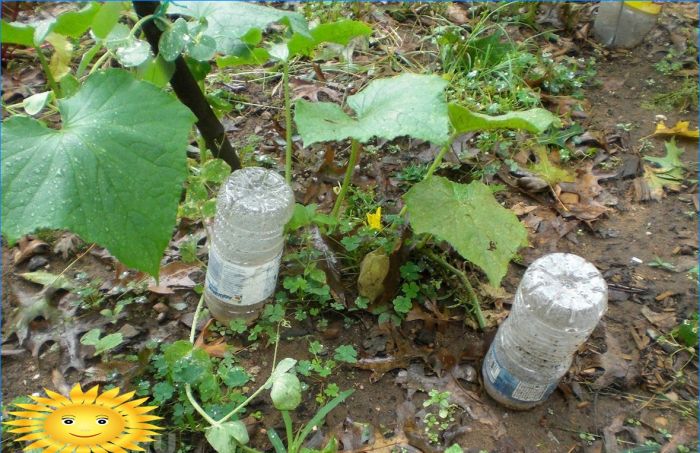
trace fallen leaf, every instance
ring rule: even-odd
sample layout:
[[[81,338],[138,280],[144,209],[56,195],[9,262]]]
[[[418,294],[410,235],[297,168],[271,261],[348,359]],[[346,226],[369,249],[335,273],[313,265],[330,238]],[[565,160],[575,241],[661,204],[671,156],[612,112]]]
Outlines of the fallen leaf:
[[[534,153],[538,159],[537,163],[530,166],[531,171],[536,174],[552,186],[560,182],[567,181],[574,181],[575,177],[565,170],[558,167],[550,161],[546,147],[543,146],[535,148]]]
[[[159,280],[157,285],[155,279],[151,278],[149,282],[148,290],[155,293],[165,295],[174,294],[174,288],[193,288],[197,284],[190,278],[190,274],[201,269],[196,265],[188,264],[177,261],[169,263],[161,268],[159,276]]]
[[[593,163],[589,163],[582,168],[576,169],[577,177],[575,183],[561,182],[555,188],[555,194],[559,197],[559,201],[564,205],[568,214],[584,221],[592,221],[611,210],[603,203],[617,204],[617,199],[606,193],[603,188],[598,184],[600,180],[610,177],[610,175],[595,175],[592,171]],[[569,195],[564,195],[566,193],[576,195],[576,197]]]
[[[296,79],[291,80],[293,97],[292,95],[293,100],[301,99],[303,98],[315,102],[319,101],[318,96],[322,93],[326,95],[331,101],[340,102],[343,96],[337,91],[326,86],[315,83],[311,83]]]
[[[7,341],[14,333],[17,336],[20,346],[24,345],[26,339],[28,335],[30,323],[39,316],[50,322],[58,318],[59,314],[56,308],[50,301],[59,289],[52,287],[47,287],[36,293],[30,293],[22,290],[18,287],[10,285],[11,293],[17,298],[19,305],[12,310],[7,318],[3,327],[3,341]]]
[[[82,242],[78,236],[74,234],[66,232],[62,234],[60,238],[55,242],[53,250],[54,253],[61,256],[64,259],[68,259],[68,257],[73,255],[80,246]]]
[[[592,387],[596,389],[602,389],[614,384],[619,385],[623,390],[634,385],[639,375],[637,368],[637,363],[639,359],[639,352],[635,350],[629,355],[624,353],[616,336],[610,333],[609,329],[606,326],[604,337],[607,348],[606,352],[602,354],[596,354],[586,360],[580,365],[580,369],[597,368],[601,368],[605,371],[593,382]]]
[[[663,121],[660,121],[656,126],[656,128],[653,134],[654,136],[661,135],[669,135],[683,137],[687,138],[698,139],[700,134],[700,130],[689,130],[689,121],[678,121],[675,126],[671,127],[672,128],[667,127]]]
[[[32,294],[13,287],[12,289],[20,304],[10,315],[6,325],[4,340],[7,340],[13,333],[17,336],[20,346],[25,346],[35,358],[38,358],[42,348],[47,342],[57,343],[61,352],[59,371],[64,374],[70,368],[81,371],[86,367],[79,340],[83,333],[96,328],[102,328],[112,320],[101,315],[91,316],[75,316],[79,305],[79,297],[70,292],[59,298],[57,288],[47,287],[36,293]],[[40,315],[43,319],[43,323],[34,323]],[[121,319],[126,313],[119,313],[117,320]]]
[[[500,437],[506,433],[505,427],[492,409],[482,402],[478,395],[464,388],[450,372],[441,377],[425,375],[423,364],[412,364],[408,369],[400,371],[396,378],[396,383],[408,389],[409,398],[417,391],[428,393],[432,390],[445,391],[449,392],[449,402],[460,407],[476,422],[486,425],[495,437]]]
[[[684,150],[677,147],[674,140],[665,143],[666,153],[665,157],[660,157],[644,156],[644,160],[652,163],[653,165],[643,164],[644,175],[635,179],[633,184],[636,201],[648,201],[650,200],[659,201],[665,196],[665,189],[673,191],[679,191],[686,172],[686,167],[680,158]]]
[[[619,438],[624,437],[619,434],[621,433],[628,433],[635,443],[641,445],[647,441],[641,428],[633,426],[629,426],[624,423],[627,418],[627,414],[620,414],[615,417],[609,426],[603,428],[603,436],[605,443],[605,453],[616,453],[620,451],[619,446]]]
[[[76,285],[63,275],[58,275],[43,271],[36,271],[34,272],[21,273],[19,276],[33,283],[48,287],[52,287],[57,289],[72,290],[76,289]]]
[[[398,368],[405,368],[410,364],[411,360],[420,358],[426,364],[432,351],[427,348],[418,347],[402,336],[398,334],[394,328],[387,326],[382,329],[389,329],[386,350],[387,356],[383,357],[361,358],[353,365],[357,368],[363,369],[371,371],[370,382],[377,382],[382,376],[388,372]]]
[[[209,343],[206,342],[207,337],[211,336],[211,333],[209,329],[214,319],[211,317],[203,328],[195,342],[195,347],[199,348],[205,351],[209,356],[221,358],[228,352],[235,353],[242,349],[241,347],[236,348],[226,343],[224,337],[220,337]]]
[[[517,216],[522,216],[527,214],[537,209],[539,207],[537,206],[529,206],[524,203],[525,202],[518,202],[518,203],[511,207],[510,210]]]
[[[17,249],[14,254],[14,264],[18,265],[35,255],[48,252],[49,250],[49,245],[42,240],[30,238],[26,236],[18,240]]]
[[[674,290],[668,290],[670,291],[665,291],[655,297],[656,302],[657,301],[662,301],[677,294],[679,294],[679,292]]]
[[[448,19],[453,23],[457,25],[462,25],[469,22],[469,18],[465,9],[462,5],[455,3],[448,3],[446,14]]]
[[[643,306],[641,310],[642,315],[654,325],[659,328],[666,331],[673,328],[678,324],[676,318],[675,312],[664,312],[658,313],[653,311],[646,306]]]

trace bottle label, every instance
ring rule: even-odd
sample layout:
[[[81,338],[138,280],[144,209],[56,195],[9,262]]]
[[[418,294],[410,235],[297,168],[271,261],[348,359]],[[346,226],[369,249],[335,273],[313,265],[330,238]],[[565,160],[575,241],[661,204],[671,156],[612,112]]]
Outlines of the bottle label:
[[[210,249],[208,266],[206,278],[206,289],[223,301],[231,304],[243,306],[256,304],[270,297],[275,290],[281,257],[281,253],[270,261],[261,265],[253,266],[245,266],[226,261],[220,255],[213,244]]]
[[[484,360],[484,365],[485,375],[492,387],[501,393],[505,398],[510,399],[516,402],[538,402],[543,400],[549,396],[557,386],[557,381],[548,385],[531,383],[519,380],[500,364],[495,353],[495,348],[491,347],[488,352]]]

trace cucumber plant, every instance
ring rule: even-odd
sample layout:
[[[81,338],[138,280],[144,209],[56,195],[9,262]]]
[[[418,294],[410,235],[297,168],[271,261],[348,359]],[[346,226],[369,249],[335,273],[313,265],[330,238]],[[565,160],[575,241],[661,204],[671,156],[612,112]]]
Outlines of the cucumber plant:
[[[351,149],[347,170],[332,212],[337,217],[340,212],[359,154],[360,146],[374,138],[393,139],[400,136],[406,136],[427,141],[442,147],[421,182],[413,186],[405,195],[405,205],[400,214],[408,214],[409,223],[416,234],[426,234],[449,243],[464,258],[483,270],[492,285],[498,286],[505,275],[509,262],[521,247],[527,244],[527,232],[514,214],[500,205],[489,188],[478,180],[464,185],[433,175],[457,137],[467,132],[506,128],[540,133],[559,121],[547,110],[538,108],[496,116],[490,116],[474,112],[454,103],[448,105],[444,93],[447,82],[439,76],[404,73],[395,77],[374,80],[361,91],[347,99],[347,106],[356,113],[353,117],[335,103],[296,101],[295,118],[298,130],[306,147],[318,142],[351,140]],[[477,303],[471,302],[480,327],[485,325]],[[409,309],[403,305],[400,309],[405,313]]]

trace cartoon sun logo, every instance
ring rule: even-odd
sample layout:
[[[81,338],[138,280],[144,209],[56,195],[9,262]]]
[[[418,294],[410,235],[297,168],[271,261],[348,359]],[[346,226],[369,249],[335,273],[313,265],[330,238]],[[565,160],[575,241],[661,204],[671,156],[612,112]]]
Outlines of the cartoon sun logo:
[[[115,388],[98,394],[98,385],[92,388],[85,393],[77,383],[70,392],[70,399],[49,390],[45,390],[49,398],[30,396],[37,404],[15,404],[26,411],[9,412],[21,418],[3,423],[15,427],[9,432],[26,434],[15,441],[34,441],[24,450],[41,449],[46,453],[62,452],[67,451],[81,453],[101,453],[112,452],[125,453],[129,450],[143,451],[137,442],[150,442],[154,440],[149,436],[160,435],[155,431],[163,428],[147,423],[162,418],[154,415],[145,415],[158,406],[141,406],[148,398],[133,400],[134,392],[119,395],[119,389]]]

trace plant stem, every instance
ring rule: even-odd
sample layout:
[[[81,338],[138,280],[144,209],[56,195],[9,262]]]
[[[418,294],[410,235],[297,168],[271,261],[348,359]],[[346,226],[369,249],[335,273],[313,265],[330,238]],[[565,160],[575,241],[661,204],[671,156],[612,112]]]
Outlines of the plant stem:
[[[250,401],[251,401],[267,387],[271,382],[271,381],[273,375],[272,371],[270,377],[251,395],[251,396],[221,419],[220,418],[219,423],[223,423],[235,414],[247,406]],[[276,358],[279,344],[279,339],[275,345],[274,357]],[[274,372],[276,365],[275,361],[273,361],[272,370]]]
[[[192,393],[191,386],[188,382],[185,387],[187,397],[190,403],[199,414],[211,425],[217,425],[218,423],[206,413],[203,409],[198,403]],[[196,328],[201,310],[203,306],[204,296],[202,295],[196,308],[194,316],[189,339],[192,344],[195,342]]]
[[[291,184],[292,178],[292,153],[293,149],[292,134],[292,123],[291,100],[289,81],[289,61],[286,59],[283,63],[283,82],[282,80],[284,97],[285,119],[286,144],[285,167],[285,179],[287,184]]]
[[[109,52],[105,52],[95,63],[92,67],[88,74],[88,75],[92,75],[95,71],[99,69],[110,56]]]
[[[60,88],[52,74],[45,56],[40,46],[34,46],[41,65],[46,77],[48,85],[53,92],[56,98],[57,99],[61,98],[61,93]]]
[[[293,432],[292,421],[288,410],[282,410],[281,413],[285,426],[287,438],[288,453],[295,453],[296,441],[293,437]]]
[[[453,142],[456,137],[455,135],[451,135],[447,143],[442,147],[424,176],[423,180],[426,180],[432,176],[434,172],[438,169],[444,157],[447,152],[451,147]]]
[[[355,166],[357,162],[359,153],[360,145],[358,141],[352,138],[351,145],[351,150],[344,179],[342,183],[340,191],[337,197],[333,208],[331,214],[333,217],[338,218],[339,211],[346,194],[351,181]]]
[[[476,319],[480,329],[483,330],[486,326],[486,322],[481,311],[480,303],[474,290],[466,275],[460,270],[449,263],[445,258],[429,249],[422,249],[421,252],[429,258],[442,266],[454,274],[459,278],[467,292],[472,308],[473,315]]]
[[[149,14],[140,18],[134,25],[130,31],[128,38],[133,38],[141,27],[145,22],[154,18],[156,16],[153,14]]]
[[[88,50],[83,56],[76,71],[76,78],[80,79],[85,71],[87,67],[102,47],[101,42],[98,42]]]
[[[247,446],[240,444],[238,444],[238,447],[245,452],[252,453],[263,453],[259,450],[257,450]]]

